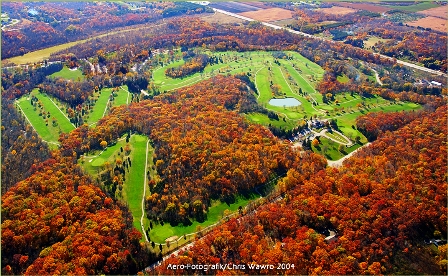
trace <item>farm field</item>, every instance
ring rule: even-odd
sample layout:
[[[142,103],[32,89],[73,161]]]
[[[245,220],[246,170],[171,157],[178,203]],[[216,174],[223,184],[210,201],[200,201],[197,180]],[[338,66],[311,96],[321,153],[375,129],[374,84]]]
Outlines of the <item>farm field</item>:
[[[209,6],[213,8],[219,9],[234,13],[239,13],[260,10],[257,7],[246,4],[235,2],[214,2],[209,5]]]
[[[29,64],[41,62],[49,58],[51,54],[74,46],[91,40],[103,37],[110,35],[130,31],[125,29],[125,30],[114,31],[103,34],[86,39],[70,42],[50,47],[35,51],[27,53],[21,56],[13,57],[3,61],[10,62],[16,64]],[[134,29],[148,29],[151,27],[138,27]]]
[[[322,12],[326,14],[339,15],[344,15],[356,12],[358,10],[351,8],[334,6],[330,8],[320,8],[316,11]]]
[[[266,22],[282,20],[288,19],[292,18],[292,12],[288,10],[280,8],[268,8],[270,9],[266,9],[255,11],[251,11],[247,12],[239,13],[240,15],[254,19],[259,21]]]
[[[448,19],[448,11],[446,6],[439,6],[441,7],[437,7],[425,10],[418,12],[419,14],[423,14],[428,16],[439,17],[444,19]]]
[[[427,1],[425,2],[421,2],[411,5],[402,5],[404,6],[396,5],[389,5],[385,6],[391,9],[394,9],[403,11],[414,12],[418,12],[434,8],[439,7],[437,4]]]
[[[405,23],[410,26],[428,28],[441,32],[446,32],[447,28],[447,21],[448,20],[437,17],[430,16],[423,18],[422,18],[416,21],[409,22]]]
[[[231,23],[242,23],[246,21],[242,19],[241,19],[228,15],[221,13],[215,12],[214,14],[210,15],[208,14],[201,17],[202,20],[209,23],[218,23],[222,24]]]
[[[333,3],[338,6],[342,6],[343,7],[356,9],[365,10],[373,12],[382,13],[391,10],[391,8],[383,6],[373,4],[369,3],[350,3],[338,2]]]

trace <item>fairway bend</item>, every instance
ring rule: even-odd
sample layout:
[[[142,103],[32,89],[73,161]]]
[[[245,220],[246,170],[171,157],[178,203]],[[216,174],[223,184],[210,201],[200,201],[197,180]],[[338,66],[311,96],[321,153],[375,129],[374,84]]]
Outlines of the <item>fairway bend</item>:
[[[142,231],[144,235],[146,242],[149,242],[146,232],[143,225],[143,219],[145,214],[144,209],[144,201],[146,192],[147,176],[147,171],[148,153],[148,148],[150,140],[149,141],[149,137],[147,142],[146,149],[146,158],[145,163],[144,182],[144,192],[142,198],[142,215],[140,220],[141,224]]]

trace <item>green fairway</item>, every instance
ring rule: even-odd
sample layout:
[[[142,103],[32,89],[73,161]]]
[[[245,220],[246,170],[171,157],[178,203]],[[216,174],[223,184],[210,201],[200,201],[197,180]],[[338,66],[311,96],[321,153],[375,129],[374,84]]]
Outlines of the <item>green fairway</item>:
[[[122,105],[129,104],[131,100],[131,96],[126,85],[125,85],[116,92],[117,96],[115,98],[114,96],[113,106],[118,106]]]
[[[229,205],[225,203],[218,201],[214,201],[207,214],[207,219],[204,223],[199,223],[195,220],[190,226],[179,226],[173,227],[167,223],[162,226],[161,224],[154,225],[153,229],[150,232],[150,237],[152,241],[159,243],[164,243],[167,238],[174,236],[182,237],[183,235],[193,233],[197,231],[197,227],[200,226],[203,228],[214,224],[218,222],[223,217],[225,209],[231,212],[237,212],[240,205],[243,209],[251,201],[257,198],[257,195],[252,194],[247,199],[241,196],[237,197],[236,202]]]
[[[124,147],[126,144],[124,137],[120,138],[114,145],[109,145],[105,150],[101,150],[93,151],[88,154],[85,154],[81,159],[83,162],[83,166],[85,170],[93,176],[97,174],[99,169],[102,169],[106,162],[112,165],[115,161],[116,157],[120,151],[120,147]]]
[[[29,122],[34,128],[39,135],[43,140],[55,143],[58,141],[59,133],[58,128],[48,127],[46,125],[45,119],[41,116],[38,115],[38,111],[35,111],[33,106],[31,105],[30,101],[27,97],[23,97],[17,101],[19,108],[19,110],[23,112]]]
[[[142,215],[142,200],[144,189],[145,178],[146,158],[147,151],[146,149],[148,138],[142,135],[132,135],[129,143],[132,144],[131,158],[132,164],[129,173],[126,174],[126,180],[123,189],[123,198],[127,203],[132,214],[133,218],[134,227],[140,231],[142,231],[140,224],[140,220]],[[152,155],[154,150],[148,143],[148,154]],[[150,224],[147,221],[145,228]],[[149,194],[149,188],[145,189]],[[146,221],[146,216],[143,217]]]
[[[237,52],[211,53],[210,51],[204,51],[209,55],[220,57],[223,61],[223,63],[208,65],[204,70],[182,78],[173,78],[165,76],[165,71],[169,68],[176,67],[185,64],[184,60],[178,60],[162,67],[157,68],[153,72],[153,83],[162,91],[168,91],[191,85],[202,80],[207,79],[217,74],[234,74],[240,72],[247,72],[256,70],[262,67],[266,62],[266,58],[274,59],[269,53],[261,51],[247,52],[242,54]]]
[[[62,70],[58,72],[51,74],[50,77],[61,77],[65,79],[70,79],[76,81],[80,81],[84,80],[84,76],[82,75],[82,71],[78,69],[74,70],[70,70],[68,67],[64,66]]]
[[[312,146],[313,151],[322,155],[329,160],[337,160],[343,157],[347,154],[355,150],[361,146],[363,145],[358,144],[354,144],[353,146],[349,147],[343,147],[344,151],[344,153],[339,152],[339,148],[340,144],[329,139],[325,137],[320,137],[320,140],[321,144],[316,147]]]
[[[95,151],[85,155],[80,160],[81,163],[86,172],[87,172],[93,176],[97,176],[99,172],[105,169],[107,164],[110,166],[114,165],[117,158],[125,158],[129,157],[131,160],[132,166],[129,167],[129,172],[126,173],[122,194],[122,198],[128,205],[133,217],[133,224],[141,233],[140,219],[142,215],[142,211],[141,206],[144,188],[146,160],[146,149],[148,138],[143,135],[132,135],[129,141],[130,148],[130,152],[129,156],[124,156],[124,153],[121,152],[121,148],[125,148],[126,144],[126,140],[124,136],[116,142],[116,144],[109,146],[103,151]],[[148,143],[148,157],[148,166],[152,166],[152,155],[154,150]],[[149,222],[144,216],[144,223],[145,229],[149,226]],[[147,194],[149,194],[149,189],[147,189]]]
[[[67,133],[74,129],[74,127],[66,117],[62,110],[63,108],[61,104],[55,99],[51,99],[45,94],[40,94],[36,88],[30,93],[38,98],[42,105],[42,109],[36,106],[31,105],[31,98],[27,96],[24,96],[17,101],[19,111],[20,111],[26,116],[27,120],[33,127],[43,140],[49,143],[50,148],[55,149],[57,146],[60,133]],[[61,111],[55,105],[61,105]],[[41,112],[45,111],[50,113],[45,115]]]
[[[97,101],[96,101],[94,106],[90,112],[87,118],[88,119],[84,121],[89,125],[97,122],[98,121],[106,114],[107,106],[109,103],[109,98],[112,92],[112,88],[104,88],[99,92],[101,93],[97,93],[98,97]]]
[[[62,110],[64,108],[60,103],[60,107],[56,106],[58,105],[57,101],[52,99],[46,94],[39,93],[36,89],[31,93],[34,95],[42,102],[44,109],[48,112],[50,112],[50,118],[55,117],[58,124],[62,132],[67,133],[74,129],[75,129],[75,127],[69,120],[67,116]]]

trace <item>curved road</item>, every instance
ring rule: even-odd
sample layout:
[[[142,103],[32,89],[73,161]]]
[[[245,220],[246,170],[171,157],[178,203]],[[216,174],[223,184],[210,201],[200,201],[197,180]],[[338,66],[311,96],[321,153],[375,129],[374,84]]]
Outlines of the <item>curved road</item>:
[[[365,147],[366,147],[372,143],[369,142],[365,144],[347,155],[338,160],[333,161],[329,160],[327,160],[327,162],[328,166],[338,168],[336,167],[341,167],[344,161],[352,156],[361,149]]]

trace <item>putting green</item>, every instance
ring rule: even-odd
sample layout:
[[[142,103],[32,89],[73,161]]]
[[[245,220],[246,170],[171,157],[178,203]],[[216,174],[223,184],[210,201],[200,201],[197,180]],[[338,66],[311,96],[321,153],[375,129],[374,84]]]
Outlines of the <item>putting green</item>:
[[[99,167],[104,165],[105,161],[105,159],[101,157],[99,157],[95,158],[91,163],[91,166],[95,167]]]

